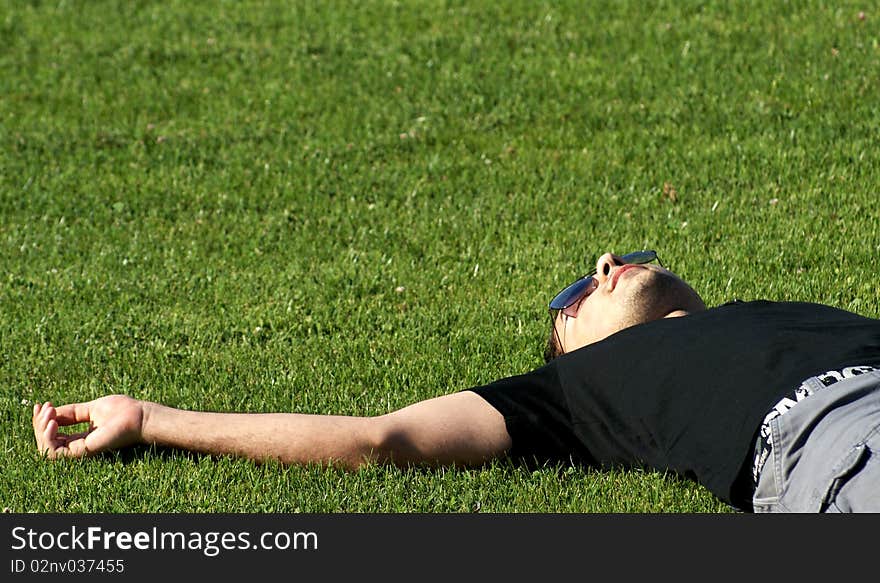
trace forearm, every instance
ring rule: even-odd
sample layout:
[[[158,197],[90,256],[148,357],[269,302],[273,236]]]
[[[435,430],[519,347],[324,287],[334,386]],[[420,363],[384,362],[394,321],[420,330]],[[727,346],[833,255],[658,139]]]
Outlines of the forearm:
[[[144,415],[142,437],[144,443],[184,449],[214,455],[235,455],[259,461],[276,460],[286,464],[329,463],[355,468],[368,461],[376,459],[374,430],[370,418],[341,416],[282,413],[255,414],[199,412],[176,409],[153,403],[144,403]]]
[[[185,411],[120,395],[110,395],[86,402],[65,404],[57,408],[50,403],[35,404],[32,422],[38,450],[48,457],[82,457],[139,443],[153,444],[215,455],[233,455],[258,461],[275,460],[288,464],[334,464],[353,469],[369,462],[403,464],[479,464],[505,453],[512,444],[503,416],[476,393],[463,391],[415,403],[395,412],[375,417],[359,417],[281,413],[252,414]],[[59,432],[59,427],[86,424],[90,426],[87,431],[71,434]]]

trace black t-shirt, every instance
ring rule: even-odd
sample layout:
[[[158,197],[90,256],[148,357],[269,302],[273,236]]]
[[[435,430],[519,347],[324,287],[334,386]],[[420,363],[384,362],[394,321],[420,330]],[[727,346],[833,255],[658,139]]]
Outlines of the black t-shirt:
[[[751,453],[760,423],[770,407],[809,376],[854,365],[880,364],[880,321],[818,304],[756,301],[729,304],[684,317],[665,319],[627,328],[603,340],[567,354],[533,371],[473,389],[503,414],[513,443],[511,457],[540,461],[569,461],[604,467],[639,467],[672,471],[698,481],[724,501],[741,508],[750,508],[750,477]]]

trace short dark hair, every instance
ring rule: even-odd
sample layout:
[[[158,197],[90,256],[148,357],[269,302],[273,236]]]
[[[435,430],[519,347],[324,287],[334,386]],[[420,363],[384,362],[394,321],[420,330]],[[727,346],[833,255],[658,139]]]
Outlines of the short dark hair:
[[[555,326],[555,322],[551,322],[551,326],[544,352],[544,357],[545,363],[549,363],[554,359],[562,355],[563,351],[558,339]]]

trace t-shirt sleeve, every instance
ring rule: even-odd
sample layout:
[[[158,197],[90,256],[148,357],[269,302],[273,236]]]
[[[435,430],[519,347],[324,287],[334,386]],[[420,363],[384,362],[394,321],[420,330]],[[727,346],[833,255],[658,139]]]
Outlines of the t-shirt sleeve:
[[[574,432],[567,401],[561,387],[555,363],[551,363],[525,374],[509,377],[488,384],[467,389],[478,394],[503,415],[512,444],[509,454],[511,458],[529,465],[535,464],[539,465],[561,463],[591,464],[588,453]]]

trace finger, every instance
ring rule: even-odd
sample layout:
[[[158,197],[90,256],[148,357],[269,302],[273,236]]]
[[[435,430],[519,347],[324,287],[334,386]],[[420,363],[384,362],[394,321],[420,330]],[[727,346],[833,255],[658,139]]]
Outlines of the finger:
[[[38,424],[38,415],[34,417],[32,422],[34,435],[38,451],[42,453],[43,448],[42,445],[42,435],[43,427]]]
[[[37,430],[37,419],[41,410],[41,406],[42,407],[40,403],[35,403],[32,418],[32,425],[35,431]]]
[[[39,418],[39,422],[42,427],[45,427],[50,421],[55,419],[56,415],[56,411],[54,407],[51,406],[51,404],[47,403],[42,410]]]
[[[40,453],[50,458],[56,457],[57,452],[54,446],[54,439],[57,432],[57,423],[53,421],[48,422],[40,435]]]
[[[56,418],[59,424],[63,426],[86,422],[90,421],[90,410],[89,403],[74,403],[60,406],[56,408]]]
[[[48,416],[51,408],[47,406],[43,406],[40,411],[35,418],[33,423],[35,432],[41,432],[44,430],[49,419]]]
[[[51,407],[48,403],[44,405],[34,421],[34,433],[39,453],[54,459],[54,452],[53,437],[57,435],[57,424],[52,419],[53,411]],[[50,422],[54,426],[50,429]]]
[[[43,431],[43,439],[45,444],[50,445],[54,442],[58,432],[58,427],[57,422],[51,419],[46,425]]]
[[[88,436],[85,438],[79,438],[68,442],[65,449],[65,456],[70,457],[84,457],[95,453],[87,446]]]

